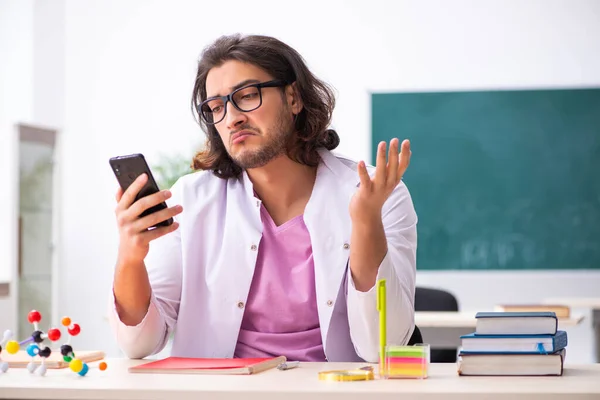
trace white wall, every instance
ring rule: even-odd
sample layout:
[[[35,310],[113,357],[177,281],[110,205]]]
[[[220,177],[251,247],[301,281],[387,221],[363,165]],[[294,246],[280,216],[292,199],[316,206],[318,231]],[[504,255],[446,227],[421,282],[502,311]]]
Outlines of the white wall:
[[[600,3],[593,1],[491,1],[483,3],[475,1],[333,1],[303,2],[284,14],[279,1],[231,1],[226,4],[189,1],[66,1],[64,123],[62,142],[62,237],[60,256],[62,290],[59,299],[60,312],[82,323],[83,332],[76,343],[84,349],[101,348],[116,355],[116,348],[103,317],[116,253],[117,237],[113,215],[116,184],[108,165],[109,156],[142,151],[152,163],[160,153],[188,153],[204,138],[191,116],[189,102],[197,59],[202,48],[221,34],[237,31],[275,35],[293,46],[302,53],[315,73],[338,89],[338,103],[333,122],[342,139],[341,151],[358,158],[369,158],[369,92],[423,89],[550,87],[600,85]],[[419,272],[417,283],[450,289],[458,296],[463,309],[485,309],[503,301],[540,301],[543,297],[567,295],[598,296],[600,273],[584,272],[526,272],[494,273],[466,272]],[[588,324],[570,330],[569,362],[591,362],[591,330]]]
[[[66,61],[65,20],[66,16],[64,0],[54,0],[50,2],[43,0],[34,0],[34,58],[33,77],[34,87],[33,110],[33,119],[35,124],[50,128],[57,132],[54,150],[55,161],[53,175],[53,201],[52,242],[54,249],[51,262],[52,266],[52,296],[49,300],[52,305],[51,317],[54,324],[58,324],[61,317],[59,301],[59,292],[66,289],[61,285],[61,274],[62,266],[60,256],[60,248],[62,229],[62,203],[63,197],[61,180],[63,159],[62,146],[62,131],[65,121],[65,93],[66,89],[65,80],[66,71],[65,66]]]
[[[51,2],[35,0],[0,0],[0,180],[3,184],[0,197],[0,282],[11,282],[10,294],[9,298],[0,298],[0,329],[17,329],[19,319],[26,317],[17,314],[18,285],[15,280],[17,276],[18,242],[17,226],[18,204],[18,148],[19,144],[16,124],[23,123],[32,124],[52,128],[60,128],[64,121],[64,60],[64,0],[55,0]],[[55,220],[56,229],[60,224],[60,220]]]
[[[0,282],[11,282],[9,298],[0,298],[0,331],[7,329],[16,329],[17,325],[16,305],[17,287],[13,284],[17,270],[17,227],[18,159],[18,138],[15,124],[30,121],[33,113],[33,83],[31,78],[33,71],[33,1],[14,1],[0,0],[0,186]]]

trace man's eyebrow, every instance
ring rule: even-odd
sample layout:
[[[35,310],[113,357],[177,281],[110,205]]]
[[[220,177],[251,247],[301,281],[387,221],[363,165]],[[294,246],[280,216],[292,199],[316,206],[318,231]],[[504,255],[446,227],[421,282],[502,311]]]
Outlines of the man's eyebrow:
[[[232,92],[233,91],[247,85],[255,83],[260,83],[260,81],[256,79],[247,79],[241,82],[240,82],[232,87],[231,88]]]
[[[247,79],[245,80],[240,82],[230,88],[230,91],[233,91],[240,88],[250,84],[256,83],[260,83],[260,80],[256,79]],[[211,98],[223,96],[220,94],[216,94],[218,95],[211,96],[207,96],[207,98]]]

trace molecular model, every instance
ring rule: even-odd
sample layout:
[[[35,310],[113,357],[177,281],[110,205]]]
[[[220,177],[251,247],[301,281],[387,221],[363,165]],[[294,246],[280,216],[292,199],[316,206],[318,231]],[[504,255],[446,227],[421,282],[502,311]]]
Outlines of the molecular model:
[[[1,357],[2,347],[8,340],[12,339],[13,335],[12,331],[8,330],[7,329],[4,333],[3,337],[0,341],[0,374],[4,373],[8,371],[9,366],[8,362],[3,362]]]
[[[45,332],[39,330],[39,324],[42,318],[41,314],[35,310],[31,310],[28,315],[28,321],[33,325],[34,331],[28,338],[19,342],[11,339],[15,336],[11,330],[6,330],[0,343],[0,355],[2,350],[2,345],[6,344],[6,351],[10,354],[16,354],[22,345],[29,344],[26,349],[27,354],[32,357],[27,366],[28,371],[42,376],[46,374],[47,368],[45,363],[47,358],[52,354],[53,350],[43,343],[46,339],[52,342],[58,342],[61,337],[61,331],[56,328],[52,328]],[[88,364],[77,358],[71,345],[71,339],[79,334],[81,330],[80,326],[76,323],[72,323],[70,318],[66,317],[61,320],[62,325],[66,327],[69,335],[67,342],[54,351],[60,351],[64,361],[69,363],[69,368],[74,372],[81,376],[85,376],[89,370]],[[8,371],[9,365],[0,358],[0,373],[4,373]],[[106,370],[107,366],[105,362],[101,362],[98,367],[102,371]],[[36,356],[41,358],[41,363],[38,365],[34,362]]]

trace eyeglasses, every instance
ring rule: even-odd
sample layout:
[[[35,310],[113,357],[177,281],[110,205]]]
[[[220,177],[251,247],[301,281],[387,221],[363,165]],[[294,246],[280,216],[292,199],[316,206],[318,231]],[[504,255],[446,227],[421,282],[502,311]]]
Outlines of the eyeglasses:
[[[268,82],[252,84],[237,89],[228,95],[209,98],[202,102],[198,107],[199,113],[207,124],[212,125],[219,123],[223,120],[227,112],[227,103],[230,102],[237,109],[242,112],[249,112],[258,109],[262,104],[262,88],[277,87],[287,86],[287,82],[280,80],[273,80]]]

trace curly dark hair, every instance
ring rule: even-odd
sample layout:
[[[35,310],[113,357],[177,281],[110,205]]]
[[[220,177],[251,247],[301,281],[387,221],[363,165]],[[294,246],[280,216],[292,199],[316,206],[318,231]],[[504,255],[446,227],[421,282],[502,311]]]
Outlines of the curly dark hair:
[[[216,176],[224,179],[241,176],[242,168],[236,164],[229,155],[214,125],[206,124],[198,112],[198,107],[206,97],[206,81],[208,73],[212,68],[217,67],[230,60],[235,60],[255,65],[264,70],[278,80],[283,80],[290,83],[295,82],[296,89],[303,103],[303,109],[296,117],[294,126],[295,134],[288,138],[286,146],[287,155],[294,161],[311,166],[317,166],[320,160],[317,149],[323,147],[329,150],[335,149],[341,141],[335,130],[328,129],[335,104],[335,98],[331,88],[312,74],[298,52],[286,44],[272,37],[257,35],[244,36],[236,34],[228,36],[222,36],[204,50],[198,64],[197,73],[192,98],[192,110],[207,138],[205,149],[195,155],[192,165],[193,170],[212,170]]]

